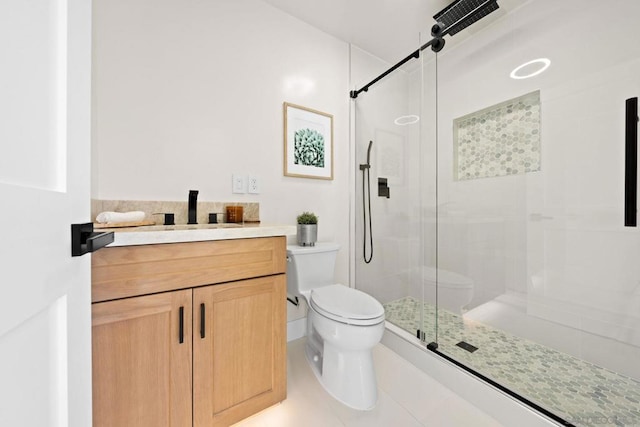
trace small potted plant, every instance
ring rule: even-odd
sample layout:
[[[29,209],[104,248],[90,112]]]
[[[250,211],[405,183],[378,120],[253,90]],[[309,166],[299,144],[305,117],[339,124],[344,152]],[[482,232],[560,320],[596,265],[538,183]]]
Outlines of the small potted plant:
[[[299,246],[314,246],[317,239],[317,227],[318,217],[314,213],[310,212],[304,212],[297,216],[297,242]]]

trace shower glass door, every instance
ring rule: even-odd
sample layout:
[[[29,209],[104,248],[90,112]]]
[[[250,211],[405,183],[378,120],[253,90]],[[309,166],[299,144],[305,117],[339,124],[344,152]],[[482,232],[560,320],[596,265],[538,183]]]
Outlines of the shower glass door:
[[[354,133],[356,177],[355,182],[355,287],[373,296],[384,305],[387,320],[415,338],[417,330],[421,328],[423,291],[420,272],[424,251],[435,252],[434,244],[426,245],[423,238],[426,226],[423,220],[425,206],[434,203],[422,200],[423,181],[433,181],[433,177],[426,178],[422,163],[425,148],[421,142],[422,127],[425,122],[434,124],[434,119],[421,114],[423,71],[419,61],[413,60],[380,81],[352,101],[352,116]],[[353,46],[350,51],[353,88],[360,88],[392,66]],[[388,186],[388,198],[384,193]]]
[[[638,128],[636,116],[627,124],[626,100],[640,97],[640,28],[635,21],[640,14],[640,1],[616,0],[615,11],[604,16],[600,1],[566,0],[559,2],[542,1],[512,2],[472,27],[473,33],[456,35],[437,57],[437,184],[427,178],[422,182],[424,200],[437,193],[435,220],[424,214],[424,275],[437,274],[437,345],[438,351],[530,401],[541,410],[577,425],[640,425],[640,235],[637,227],[625,226],[625,201],[636,196],[625,191],[625,155],[625,128]],[[423,99],[433,99],[428,73],[424,74]],[[427,147],[432,143],[428,132],[421,133],[422,144]],[[434,257],[428,249],[434,239],[437,243]],[[635,205],[626,214],[636,218]],[[431,237],[429,229],[434,220],[436,225]],[[636,175],[626,178],[637,185]],[[423,114],[432,112],[423,105]]]

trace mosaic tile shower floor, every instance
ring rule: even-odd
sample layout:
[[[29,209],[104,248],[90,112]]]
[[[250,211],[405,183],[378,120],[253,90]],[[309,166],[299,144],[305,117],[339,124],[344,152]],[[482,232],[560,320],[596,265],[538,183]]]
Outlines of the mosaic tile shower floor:
[[[438,338],[439,350],[554,413],[577,426],[640,426],[640,382],[541,345],[509,334],[444,310],[438,310]],[[384,304],[387,320],[414,335],[420,326],[421,302],[411,296]],[[434,340],[436,311],[433,305],[424,302],[424,330],[427,335],[427,342]],[[472,353],[455,345],[463,340],[479,349]]]

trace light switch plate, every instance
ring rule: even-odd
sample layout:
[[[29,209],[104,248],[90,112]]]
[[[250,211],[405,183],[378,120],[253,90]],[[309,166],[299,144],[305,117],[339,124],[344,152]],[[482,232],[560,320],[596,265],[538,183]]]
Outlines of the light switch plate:
[[[237,174],[233,174],[232,177],[232,193],[240,194],[241,193],[246,193],[246,184],[244,175]]]

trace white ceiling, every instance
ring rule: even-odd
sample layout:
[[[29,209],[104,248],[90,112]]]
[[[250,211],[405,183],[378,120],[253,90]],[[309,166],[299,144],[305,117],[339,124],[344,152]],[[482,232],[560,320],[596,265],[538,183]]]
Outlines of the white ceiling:
[[[453,0],[263,0],[275,7],[317,28],[342,40],[355,45],[391,64],[398,62],[416,49],[420,44],[419,32],[430,34],[430,29],[434,22],[432,16],[448,5]],[[492,22],[526,0],[498,0],[500,9],[463,31],[455,35],[455,40],[458,41]],[[450,38],[446,37],[449,45]]]

